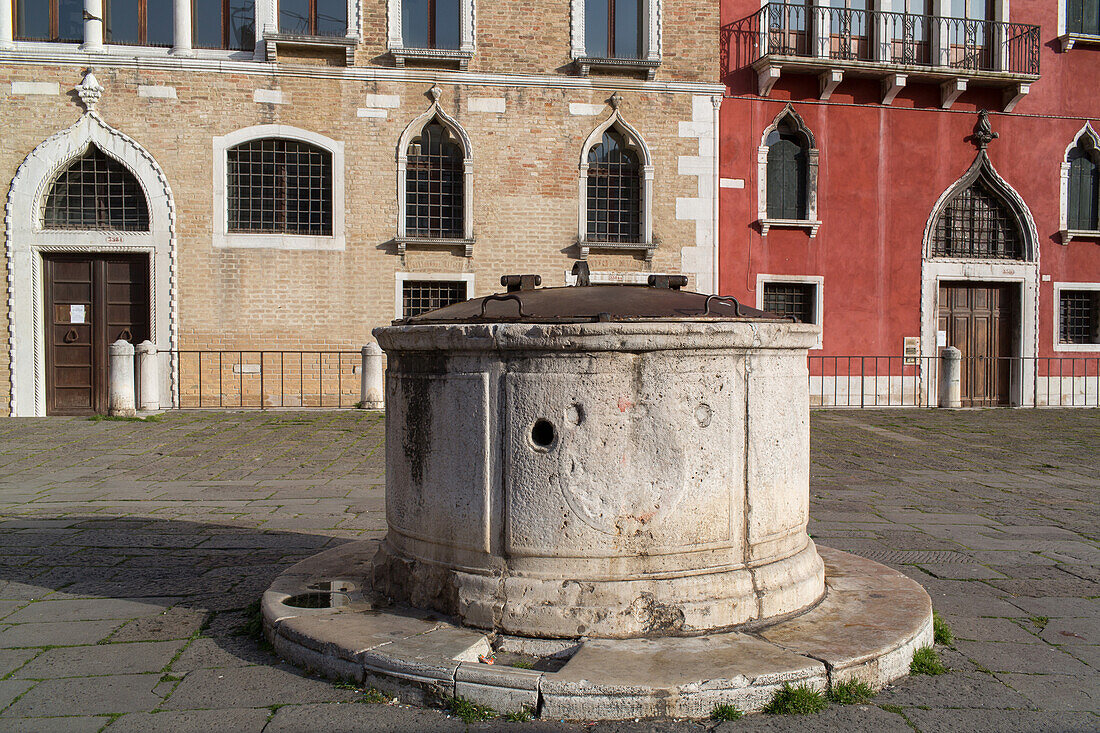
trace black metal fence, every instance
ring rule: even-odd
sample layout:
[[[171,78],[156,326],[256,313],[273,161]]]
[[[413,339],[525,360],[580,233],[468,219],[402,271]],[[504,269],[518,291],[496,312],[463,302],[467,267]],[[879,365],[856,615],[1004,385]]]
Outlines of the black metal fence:
[[[216,409],[253,408],[352,408],[359,402],[361,391],[361,351],[288,351],[282,350],[236,351],[181,350],[170,353],[173,360],[178,396],[177,406],[181,408],[212,408]]]
[[[767,3],[758,12],[722,27],[722,53],[725,71],[733,71],[768,55],[874,62],[913,66],[944,67],[974,71],[997,71],[1034,75],[1039,75],[1040,27],[1035,25],[882,11],[819,7],[782,3]]]

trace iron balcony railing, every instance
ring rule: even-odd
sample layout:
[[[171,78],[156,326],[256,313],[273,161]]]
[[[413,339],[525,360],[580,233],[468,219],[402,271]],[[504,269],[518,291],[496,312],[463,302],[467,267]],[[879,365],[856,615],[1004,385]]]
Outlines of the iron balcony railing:
[[[722,44],[726,70],[731,71],[766,57],[775,56],[953,69],[972,72],[999,72],[1037,76],[1039,72],[1040,27],[1035,25],[923,15],[884,11],[818,7],[781,3],[767,3],[756,13],[722,28]]]

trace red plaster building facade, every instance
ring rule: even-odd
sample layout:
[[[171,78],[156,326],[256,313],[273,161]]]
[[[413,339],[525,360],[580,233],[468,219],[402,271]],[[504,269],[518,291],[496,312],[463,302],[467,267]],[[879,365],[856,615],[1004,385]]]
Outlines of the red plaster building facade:
[[[963,351],[963,405],[1097,404],[1100,354],[1100,232],[1097,223],[1100,132],[1100,36],[1096,3],[1088,0],[811,0],[796,4],[723,0],[721,51],[727,95],[721,110],[720,179],[720,291],[750,304],[785,311],[823,325],[822,343],[810,356],[812,398],[823,404],[936,404],[939,349],[947,344]]]

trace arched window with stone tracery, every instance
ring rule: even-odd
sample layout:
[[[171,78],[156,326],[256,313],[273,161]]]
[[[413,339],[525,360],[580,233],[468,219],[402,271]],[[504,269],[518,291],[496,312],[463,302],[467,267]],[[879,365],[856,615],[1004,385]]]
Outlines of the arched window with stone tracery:
[[[451,129],[437,117],[425,124],[418,136],[414,137],[407,148],[405,225],[406,236],[421,238],[460,239],[465,236],[464,152],[462,144]]]
[[[587,240],[597,242],[640,242],[643,228],[642,215],[642,167],[640,157],[627,138],[620,130],[612,127],[604,131],[601,142],[593,146],[588,152],[588,163],[586,192],[587,202]]]
[[[90,145],[85,152],[60,173],[51,186],[42,206],[42,228],[48,230],[85,230],[150,231],[150,220],[146,196],[138,180],[125,166],[94,145]]]
[[[979,178],[952,198],[942,210],[936,220],[934,228],[932,255],[943,257],[1022,260],[1024,256],[1021,233],[1015,216],[1007,203],[983,180]]]

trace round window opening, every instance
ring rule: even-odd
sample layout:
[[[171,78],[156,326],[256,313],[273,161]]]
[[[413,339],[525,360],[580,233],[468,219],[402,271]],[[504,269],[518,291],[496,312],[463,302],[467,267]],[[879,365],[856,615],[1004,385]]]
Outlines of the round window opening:
[[[556,436],[554,426],[548,420],[542,419],[538,419],[534,424],[531,431],[531,439],[534,445],[541,448],[549,448],[554,443]]]

